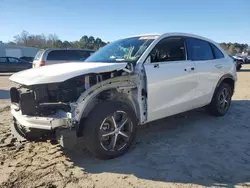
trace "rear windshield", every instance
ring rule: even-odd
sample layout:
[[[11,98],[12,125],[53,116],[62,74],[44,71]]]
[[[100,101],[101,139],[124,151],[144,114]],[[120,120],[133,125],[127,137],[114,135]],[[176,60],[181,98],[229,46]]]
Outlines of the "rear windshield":
[[[75,61],[73,60],[78,61],[83,61],[91,55],[90,51],[78,50],[56,50],[49,52],[47,59],[48,60],[64,60]]]
[[[45,50],[42,50],[38,51],[34,59],[35,60],[41,59],[40,58],[42,55],[44,51]]]

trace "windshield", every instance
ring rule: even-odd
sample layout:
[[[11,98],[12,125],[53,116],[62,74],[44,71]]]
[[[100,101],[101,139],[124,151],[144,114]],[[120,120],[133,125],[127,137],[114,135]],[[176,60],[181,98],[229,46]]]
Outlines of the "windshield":
[[[137,61],[152,42],[155,40],[156,36],[146,36],[142,37],[137,37],[122,39],[111,43],[105,46],[96,52],[84,61],[91,62],[120,62],[127,62],[136,63]]]

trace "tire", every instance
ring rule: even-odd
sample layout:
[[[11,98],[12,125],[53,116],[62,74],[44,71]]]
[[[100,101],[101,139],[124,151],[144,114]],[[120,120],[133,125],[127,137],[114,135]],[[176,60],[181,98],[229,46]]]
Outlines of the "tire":
[[[83,130],[83,138],[85,142],[87,149],[97,158],[105,160],[114,158],[122,155],[129,150],[136,136],[137,126],[137,119],[134,111],[126,104],[122,102],[116,101],[104,101],[95,106],[93,110],[89,113],[88,117],[84,120],[84,125],[79,126],[84,126]],[[121,129],[118,134],[117,130],[120,126]],[[110,134],[116,132],[115,134],[109,135]],[[116,143],[115,147],[113,147],[115,142]],[[113,125],[117,123],[117,126]],[[115,127],[119,127],[116,130]],[[121,125],[126,122],[123,126]],[[126,143],[124,146],[123,142]],[[127,119],[127,121],[124,120]]]
[[[236,68],[237,72],[238,71],[242,68],[242,65],[238,65]]]
[[[207,107],[208,112],[212,115],[217,116],[224,116],[228,111],[230,107],[231,103],[232,94],[232,89],[230,85],[226,83],[221,83],[221,85],[216,89],[213,97],[211,102]],[[227,96],[223,103],[223,94],[224,92],[224,96]],[[228,95],[225,95],[225,91],[229,92],[228,93]],[[223,110],[223,105],[224,103],[224,107],[225,107]]]

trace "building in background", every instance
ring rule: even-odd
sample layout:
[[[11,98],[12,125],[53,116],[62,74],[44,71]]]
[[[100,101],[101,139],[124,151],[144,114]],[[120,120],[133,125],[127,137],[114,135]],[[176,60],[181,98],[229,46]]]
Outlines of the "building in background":
[[[36,53],[40,50],[38,48],[30,47],[20,46],[14,45],[10,45],[2,43],[0,43],[0,57],[4,57],[7,56],[20,58],[23,57],[35,57]]]

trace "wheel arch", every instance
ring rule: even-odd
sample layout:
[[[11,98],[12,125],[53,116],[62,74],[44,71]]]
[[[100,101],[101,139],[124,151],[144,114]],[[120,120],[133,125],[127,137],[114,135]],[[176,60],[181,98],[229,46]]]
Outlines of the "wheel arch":
[[[97,104],[103,101],[108,100],[120,101],[128,105],[135,111],[137,117],[138,115],[138,107],[137,101],[135,101],[130,93],[133,92],[132,89],[126,89],[126,91],[124,90],[121,91],[114,87],[115,88],[111,88],[101,91],[92,98],[90,102],[86,105],[85,109],[82,114],[83,119],[85,117],[86,117]]]
[[[105,81],[94,86],[82,94],[79,98],[76,104],[73,114],[74,119],[77,123],[75,124],[76,128],[77,136],[81,136],[81,131],[83,127],[82,127],[85,118],[86,119],[87,118],[89,113],[93,110],[96,105],[103,101],[108,100],[112,100],[121,101],[130,106],[133,111],[134,111],[137,118],[138,120],[140,116],[139,104],[137,98],[134,96],[137,96],[137,86],[134,82],[130,81],[126,81],[122,80],[124,81],[112,82],[107,82]]]
[[[235,81],[234,77],[230,74],[225,74],[227,75],[223,75],[219,80],[217,83],[215,90],[216,91],[219,87],[221,84],[222,83],[226,83],[230,85],[233,93],[234,93],[235,87]]]

